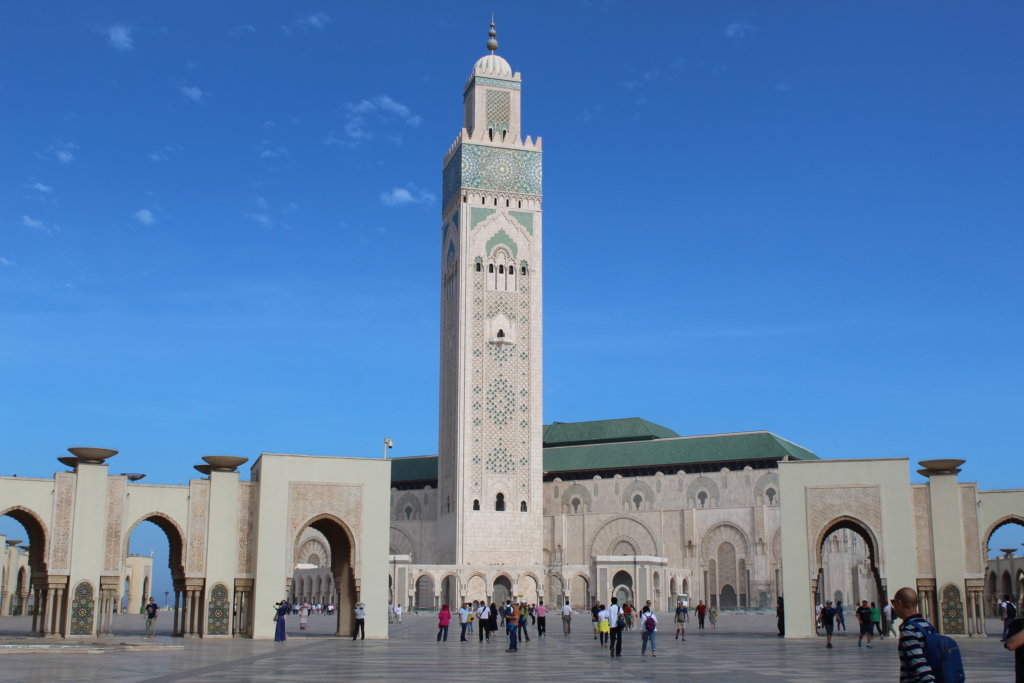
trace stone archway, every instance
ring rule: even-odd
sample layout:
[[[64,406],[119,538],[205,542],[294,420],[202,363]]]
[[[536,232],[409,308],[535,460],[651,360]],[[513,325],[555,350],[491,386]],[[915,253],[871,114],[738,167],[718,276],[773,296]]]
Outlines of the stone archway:
[[[355,573],[355,540],[351,530],[343,521],[331,514],[321,514],[302,525],[297,533],[293,547],[297,547],[304,532],[308,527],[318,531],[326,541],[330,552],[330,560],[328,565],[333,576],[334,595],[326,597],[334,603],[337,622],[335,636],[351,635],[354,625],[354,616],[353,607],[359,598]]]
[[[28,539],[28,583],[25,587],[25,605],[22,609],[22,613],[31,605],[32,616],[31,635],[39,636],[56,632],[52,606],[47,604],[48,586],[48,569],[46,563],[49,539],[45,524],[40,516],[28,508],[19,505],[7,508],[0,512],[0,516],[8,516],[18,522],[25,529]]]
[[[417,610],[432,610],[435,608],[434,587],[434,581],[432,576],[428,574],[423,574],[416,579],[414,605]]]
[[[842,516],[834,519],[823,527],[815,543],[815,572],[812,579],[812,593],[816,605],[828,599],[833,599],[831,595],[824,595],[825,581],[825,571],[824,560],[826,553],[826,544],[834,533],[843,530],[847,530],[855,534],[863,541],[867,551],[867,568],[870,575],[870,581],[875,591],[875,600],[879,605],[886,599],[887,593],[884,579],[880,570],[878,558],[878,542],[869,526],[860,520],[850,516]],[[871,597],[857,595],[854,599],[872,601]]]
[[[131,537],[136,528],[144,522],[152,523],[164,533],[168,543],[168,567],[170,571],[174,595],[174,611],[171,636],[180,636],[199,633],[201,626],[193,616],[199,612],[200,597],[196,591],[186,590],[184,563],[185,534],[177,522],[168,514],[158,511],[151,511],[138,519],[128,527],[123,537],[122,558],[121,562],[123,567],[129,554]],[[101,616],[105,616],[109,609],[101,589]],[[105,622],[101,619],[100,628]]]
[[[511,599],[512,595],[512,583],[510,577],[503,574],[494,579],[492,593],[492,600],[500,608],[506,601]]]

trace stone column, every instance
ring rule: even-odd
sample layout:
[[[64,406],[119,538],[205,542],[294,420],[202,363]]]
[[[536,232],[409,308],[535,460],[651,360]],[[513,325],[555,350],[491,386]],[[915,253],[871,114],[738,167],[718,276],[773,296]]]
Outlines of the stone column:
[[[30,587],[33,603],[32,625],[30,635],[35,636],[41,636],[42,634],[40,609],[42,601],[40,595],[39,585],[31,582]]]

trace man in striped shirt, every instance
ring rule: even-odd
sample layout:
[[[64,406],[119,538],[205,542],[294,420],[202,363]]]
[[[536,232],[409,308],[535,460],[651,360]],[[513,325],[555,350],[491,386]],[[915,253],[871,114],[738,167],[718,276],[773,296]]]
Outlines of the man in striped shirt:
[[[924,634],[919,625],[924,621],[918,610],[919,600],[917,592],[913,588],[905,587],[897,591],[891,603],[902,622],[899,628],[899,640],[898,647],[900,662],[900,683],[935,683],[935,675],[925,656],[924,649]]]

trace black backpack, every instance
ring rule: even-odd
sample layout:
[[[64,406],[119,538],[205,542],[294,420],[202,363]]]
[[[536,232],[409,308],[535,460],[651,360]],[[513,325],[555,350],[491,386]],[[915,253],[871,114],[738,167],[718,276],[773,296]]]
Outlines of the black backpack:
[[[1016,618],[1017,614],[1017,609],[1015,605],[1011,602],[1007,600],[1006,607],[1006,619],[1012,619]]]

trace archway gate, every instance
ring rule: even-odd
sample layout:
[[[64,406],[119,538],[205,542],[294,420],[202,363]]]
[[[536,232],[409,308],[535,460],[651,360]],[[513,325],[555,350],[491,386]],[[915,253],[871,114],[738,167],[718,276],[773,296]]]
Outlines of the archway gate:
[[[814,600],[821,597],[818,579],[822,566],[822,547],[826,537],[837,529],[848,528],[863,537],[868,547],[881,601],[903,586],[915,588],[921,597],[921,612],[945,634],[978,635],[985,633],[980,601],[984,583],[984,568],[979,529],[988,493],[980,494],[975,484],[957,481],[961,461],[922,461],[920,473],[928,480],[923,484],[910,484],[907,459],[873,459],[841,461],[784,461],[779,464],[781,539],[787,637],[814,637]],[[1024,497],[1017,491],[1012,497],[1019,504]]]
[[[91,637],[111,635],[113,608],[122,595],[129,536],[138,523],[151,520],[167,534],[174,595],[173,634],[188,637],[273,636],[273,605],[287,595],[298,533],[306,526],[315,526],[332,539],[332,563],[338,587],[339,634],[350,633],[354,602],[366,601],[368,611],[384,611],[387,601],[389,475],[390,461],[265,454],[252,466],[252,482],[241,481],[234,465],[208,468],[209,476],[178,486],[130,482],[127,476],[110,474],[104,460],[117,452],[88,449],[93,457],[65,458],[74,469],[56,473],[52,479],[0,477],[0,514],[14,517],[28,531],[29,556],[25,599],[35,606],[31,635],[55,637]],[[367,620],[367,638],[386,638],[386,622]]]

